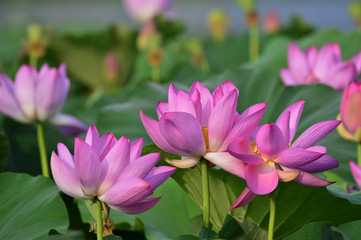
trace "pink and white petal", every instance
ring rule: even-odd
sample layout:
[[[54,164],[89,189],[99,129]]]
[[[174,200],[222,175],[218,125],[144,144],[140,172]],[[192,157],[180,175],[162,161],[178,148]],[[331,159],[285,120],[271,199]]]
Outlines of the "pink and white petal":
[[[91,146],[94,146],[98,144],[100,138],[99,135],[98,131],[95,125],[93,123],[88,129],[85,140],[86,143]]]
[[[361,71],[361,51],[359,52],[353,57],[352,58],[350,61],[354,63],[356,68],[357,73],[358,75]]]
[[[86,125],[76,118],[70,115],[58,113],[55,117],[50,120],[50,122],[57,126],[58,130],[62,133],[66,135],[78,135],[87,131],[87,129]]]
[[[209,118],[208,126],[209,146],[209,151],[216,151],[222,146],[223,142],[230,131],[234,122],[234,119],[236,110],[238,94],[236,90],[233,90],[222,98],[215,107],[212,112]]]
[[[130,162],[130,144],[127,138],[123,136],[110,150],[106,155],[100,165],[101,172],[99,177],[97,193],[101,195],[105,192],[116,183],[121,174],[123,173]]]
[[[159,120],[160,120],[164,113],[169,112],[169,110],[168,103],[162,102],[158,102],[156,106],[157,115]]]
[[[327,186],[331,184],[336,183],[334,182],[328,181],[324,179],[318,177],[309,173],[305,172],[302,171],[299,177],[297,177],[294,181],[300,184],[307,186],[314,187],[318,187]]]
[[[113,205],[124,206],[132,204],[145,198],[152,194],[152,191],[150,187],[150,184],[146,182],[140,178],[136,177],[131,177],[127,178],[123,178],[118,180],[118,182],[102,195],[99,196],[99,200],[103,201],[108,204]]]
[[[325,171],[336,168],[339,166],[339,162],[334,158],[328,155],[325,155],[310,163],[300,167],[298,168],[300,169],[307,172],[312,173],[316,173]]]
[[[303,132],[301,136],[297,138],[295,142],[292,145],[293,148],[308,148],[313,146],[324,137],[327,135],[336,128],[341,122],[342,121],[334,120],[330,120],[321,122],[318,123],[313,125]]]
[[[189,95],[181,90],[179,90],[176,100],[176,104],[174,109],[170,108],[169,111],[172,112],[185,112],[190,114],[197,118],[196,112],[194,106],[192,99],[188,96]]]
[[[148,174],[155,166],[159,160],[162,154],[158,153],[151,153],[146,155],[145,155],[136,159],[128,165],[126,167],[122,173],[120,174],[120,178],[125,178],[134,176],[137,177],[144,179]]]
[[[31,122],[31,119],[27,119],[24,115],[21,109],[17,99],[15,96],[14,89],[14,85],[11,79],[7,76],[4,74],[0,72],[0,112],[20,122],[26,123]]]
[[[240,207],[242,207],[250,203],[257,195],[251,191],[247,186],[242,193],[238,198],[236,201],[229,209],[230,210]]]
[[[177,168],[166,166],[162,166],[154,168],[147,174],[147,176],[143,179],[150,184],[152,190],[154,190],[164,182],[175,172]]]
[[[188,113],[182,112],[171,112],[164,114],[162,118],[159,123],[159,128],[161,133],[166,141],[175,149],[186,154],[180,154],[183,156],[200,156],[204,154],[206,150],[206,148],[201,125],[197,119],[192,115]]]
[[[70,167],[74,169],[74,162],[73,157],[66,146],[62,143],[58,143],[57,146],[59,158],[63,161],[65,161]]]
[[[140,116],[145,129],[152,140],[158,147],[167,152],[172,154],[181,155],[185,155],[185,153],[178,150],[171,146],[166,140],[162,134],[159,127],[159,122],[144,115],[142,111],[140,111]]]
[[[288,60],[289,70],[295,83],[298,84],[304,84],[307,77],[310,74],[311,70],[310,66],[305,55],[294,42],[289,45],[288,52]]]
[[[321,49],[318,55],[317,60],[313,68],[313,72],[318,79],[322,79],[326,76],[328,72],[335,64],[339,62],[339,60],[335,58],[334,48],[332,44],[328,43]]]
[[[140,138],[136,140],[132,142],[131,141],[130,150],[130,162],[131,162],[140,157],[142,152],[143,142],[143,138]]]
[[[179,168],[191,168],[195,166],[200,160],[201,157],[199,156],[189,156],[185,157],[181,157],[183,158],[180,160],[170,160],[166,158],[165,157],[165,161],[171,165],[176,167]]]
[[[296,133],[297,128],[299,120],[301,116],[303,109],[305,101],[303,100],[292,104],[285,109],[281,114],[278,119],[277,118],[276,125],[281,129],[283,129],[283,125],[284,119],[288,113],[289,112],[290,112],[289,129],[290,136],[289,137],[289,142],[293,142],[292,141]]]
[[[260,103],[262,104],[257,104],[252,106],[242,113],[237,122],[233,127],[229,133],[219,149],[219,151],[225,151],[230,143],[236,139],[243,139],[245,140],[249,138],[252,134],[258,125],[263,115],[267,105],[266,103]]]
[[[74,169],[70,166],[64,161],[59,158],[53,151],[52,153],[51,160],[50,165],[51,163],[51,169],[54,180],[57,185],[61,191],[72,197],[80,199],[89,199],[93,197],[93,195],[86,196],[83,191],[81,185],[74,172]]]
[[[360,189],[361,189],[361,170],[360,166],[356,165],[353,161],[350,161],[349,164],[352,175],[357,184]]]
[[[278,175],[279,180],[282,182],[288,182],[293,180],[299,176],[301,172],[302,171],[290,171],[276,170]]]
[[[30,122],[35,120],[36,114],[35,98],[36,96],[35,92],[36,84],[38,76],[36,69],[31,66],[22,65],[18,71],[15,77],[14,88],[14,92],[20,107],[22,111],[25,116]]]
[[[92,145],[92,148],[96,151],[99,156],[100,160],[102,161],[104,158],[117,142],[117,140],[113,134],[111,133],[107,133],[100,137],[100,138],[97,142]]]
[[[202,156],[210,162],[218,166],[228,172],[243,179],[245,179],[245,164],[240,160],[234,157],[227,152],[208,152]]]
[[[169,111],[174,111],[176,109],[177,99],[178,91],[176,87],[175,87],[173,83],[171,83],[168,90],[168,107]]]
[[[196,101],[197,95],[197,90],[200,96],[200,101],[202,108],[202,118],[201,116],[202,122],[202,126],[207,126],[209,117],[213,109],[213,99],[212,95],[209,90],[200,83],[197,81],[192,84],[192,85],[188,93],[188,95],[194,100],[192,101]]]
[[[280,72],[281,79],[284,85],[287,86],[294,86],[298,84],[299,84],[301,83],[296,83],[289,69],[281,69]]]
[[[128,214],[136,214],[144,212],[150,209],[156,205],[159,201],[161,198],[162,197],[159,197],[155,198],[151,198],[136,202],[138,203],[128,205],[126,206],[120,205],[120,206],[109,204],[110,207],[115,210],[118,211]]]
[[[274,163],[267,162],[262,164],[256,165],[247,165],[245,171],[245,175],[248,187],[249,187],[251,191],[258,195],[262,195],[270,193],[275,190],[278,184],[278,175],[274,165]]]
[[[336,65],[332,68],[328,70],[328,71],[323,78],[320,78],[321,83],[328,85],[333,88],[339,91],[343,91],[347,86],[348,84],[357,78],[357,74],[356,69],[353,63],[349,62],[341,62]]]
[[[318,159],[323,156],[324,156],[324,154],[319,152],[308,151],[304,149],[298,148],[291,148],[282,152],[275,161],[276,162],[289,167],[297,168],[301,168],[301,166],[305,165],[317,160]]]
[[[74,154],[74,161],[75,173],[79,180],[86,195],[90,196],[95,194],[95,192],[98,182],[101,170],[100,169],[100,161],[98,156],[92,148],[85,142],[81,139],[77,138],[75,139]]]
[[[256,144],[258,148],[258,149],[262,155],[263,156],[268,159],[271,160],[277,157],[280,153],[288,148],[288,139],[283,136],[282,132],[278,126],[274,124],[264,124],[259,130],[256,136]]]

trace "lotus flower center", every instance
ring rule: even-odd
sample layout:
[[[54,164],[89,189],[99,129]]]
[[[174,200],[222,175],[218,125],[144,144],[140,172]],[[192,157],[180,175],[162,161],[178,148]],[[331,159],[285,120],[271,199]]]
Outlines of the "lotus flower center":
[[[309,84],[313,84],[318,83],[320,82],[318,78],[312,73],[310,73],[306,78],[305,83]]]
[[[206,151],[210,150],[209,149],[209,144],[208,131],[208,127],[202,127],[202,131],[204,139],[204,140],[206,147]]]
[[[262,155],[259,150],[254,140],[251,144],[251,149],[253,152],[253,154],[255,154],[263,159],[264,159],[265,162],[270,161],[272,160],[266,158],[263,156]]]

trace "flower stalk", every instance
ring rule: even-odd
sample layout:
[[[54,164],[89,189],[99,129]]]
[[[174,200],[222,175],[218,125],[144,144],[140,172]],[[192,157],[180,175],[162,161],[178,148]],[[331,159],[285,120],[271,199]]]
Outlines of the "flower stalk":
[[[103,229],[102,212],[102,202],[100,200],[96,199],[97,211],[96,210],[97,214],[97,240],[103,240]]]
[[[258,59],[259,55],[259,33],[258,24],[254,26],[252,26],[250,27],[249,34],[250,34],[249,39],[250,43],[249,47],[250,61],[255,61]]]
[[[361,166],[361,143],[357,143],[357,147],[358,157],[358,165]]]
[[[276,208],[275,207],[275,191],[274,191],[269,194],[270,202],[270,215],[269,219],[268,236],[268,240],[273,240],[274,225],[275,219]]]
[[[207,164],[207,160],[204,158],[202,158],[201,161],[201,167],[202,181],[203,201],[203,223],[204,227],[209,228],[210,226],[210,203],[209,186],[208,169]]]
[[[41,122],[38,122],[37,125],[37,134],[39,150],[41,163],[42,171],[43,176],[48,177],[50,177],[49,170],[49,165],[47,160],[47,156],[45,143],[44,139],[43,126]]]

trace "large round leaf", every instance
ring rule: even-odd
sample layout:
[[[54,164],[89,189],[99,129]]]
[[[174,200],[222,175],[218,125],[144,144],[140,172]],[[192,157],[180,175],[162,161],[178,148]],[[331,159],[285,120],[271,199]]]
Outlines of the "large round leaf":
[[[49,231],[53,229],[60,233],[66,233],[69,222],[67,210],[64,203],[59,194],[59,190],[53,181],[43,176],[33,177],[26,174],[4,173],[0,173],[0,190],[1,194],[0,205],[0,222],[1,228],[0,235],[0,239],[12,240],[29,239],[44,240],[48,238]]]

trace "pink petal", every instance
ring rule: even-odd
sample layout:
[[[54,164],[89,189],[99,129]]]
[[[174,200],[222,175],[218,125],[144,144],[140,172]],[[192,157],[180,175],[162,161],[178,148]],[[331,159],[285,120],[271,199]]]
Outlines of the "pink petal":
[[[334,65],[340,61],[339,59],[335,58],[334,48],[332,44],[328,43],[321,49],[318,55],[317,60],[315,64],[313,69],[313,73],[315,74],[318,79],[322,79],[326,76],[328,72]]]
[[[175,172],[177,168],[165,166],[161,166],[159,167],[153,168],[147,175],[144,179],[144,180],[150,184],[152,190],[156,189],[159,186],[164,182]]]
[[[220,100],[213,110],[210,116],[208,125],[209,147],[209,151],[216,151],[222,146],[223,142],[231,129],[233,124],[236,110],[237,102],[237,92],[238,91],[234,90]]]
[[[140,110],[140,114],[143,125],[153,142],[159,147],[163,150],[169,153],[179,155],[184,155],[185,153],[178,150],[177,150],[168,143],[162,134],[159,127],[159,122],[152,119],[143,114]]]
[[[316,152],[318,152],[324,154],[325,154],[327,150],[326,147],[322,146],[312,146],[314,147],[310,147],[305,150]]]
[[[233,83],[229,81],[225,81],[215,89],[216,90],[212,93],[213,101],[213,106],[216,106],[218,103],[224,96],[229,94],[230,92],[235,91],[237,92],[237,97],[238,99],[239,92],[237,88],[235,87]]]
[[[230,210],[240,207],[242,207],[250,203],[256,196],[256,194],[251,191],[247,186],[242,193],[238,198],[236,201],[229,209]]]
[[[361,126],[361,91],[352,91],[352,88],[356,85],[352,83],[345,91],[343,95],[343,97],[341,103],[340,111],[342,122],[345,128],[352,134],[356,132],[358,127]],[[351,94],[348,93],[351,92]]]
[[[61,191],[72,197],[80,199],[89,199],[93,197],[93,195],[86,196],[83,191],[81,187],[81,185],[74,172],[74,169],[70,166],[66,162],[62,160],[53,152],[52,151],[51,162],[51,169],[54,180],[57,185]]]
[[[130,150],[130,162],[131,162],[140,157],[142,152],[143,142],[143,138],[139,138],[131,143]]]
[[[197,93],[197,90],[200,96],[200,101],[202,109],[202,118],[201,116],[202,122],[202,126],[207,126],[208,124],[209,117],[213,109],[213,98],[211,94],[207,88],[197,81],[192,84],[192,85],[188,93],[189,96],[195,101]]]
[[[93,148],[94,150],[98,155],[101,161],[102,160],[103,160],[106,154],[108,154],[109,150],[113,147],[117,140],[116,139],[113,135],[114,134],[108,133],[105,134],[101,137],[99,137],[99,133],[94,124],[92,124],[89,128],[86,137],[85,142]]]
[[[350,61],[354,63],[356,68],[357,73],[358,75],[361,71],[361,51],[357,53]]]
[[[162,102],[158,102],[158,105],[157,103],[156,108],[157,114],[159,121],[165,112],[169,112],[169,110],[168,103]]]
[[[292,145],[293,148],[308,148],[314,145],[324,137],[327,135],[337,127],[341,122],[342,121],[334,120],[327,120],[329,121],[324,121],[313,125],[306,130],[304,132]]]
[[[168,107],[169,111],[171,109],[176,109],[177,99],[178,91],[176,87],[175,87],[173,83],[171,83],[169,87],[168,94]]]
[[[281,79],[284,85],[287,86],[293,86],[297,85],[297,84],[293,78],[292,73],[291,74],[290,70],[286,69],[281,69],[280,72]]]
[[[278,119],[277,118],[276,124],[280,129],[284,129],[283,124],[285,118],[288,113],[289,112],[290,112],[289,129],[289,142],[293,142],[292,141],[296,133],[297,128],[299,120],[301,116],[303,109],[305,101],[302,100],[292,104],[285,109],[281,114]]]
[[[267,105],[266,103],[260,103],[262,104],[257,104],[252,106],[244,111],[239,117],[237,122],[233,127],[230,132],[227,136],[222,145],[219,149],[219,151],[223,151],[227,149],[227,147],[233,140],[238,139],[248,139],[254,131],[259,123],[263,115]]]
[[[196,118],[197,117],[192,99],[186,93],[181,90],[179,90],[178,94],[175,100],[175,104],[169,104],[169,112],[184,112],[188,113],[192,115]]]
[[[158,197],[156,198],[152,198],[143,200],[136,203],[125,206],[119,205],[121,206],[113,205],[108,205],[112,208],[117,211],[119,211],[128,214],[136,214],[144,212],[155,206],[159,201],[161,198],[162,197]]]
[[[312,46],[314,47],[311,47],[307,49],[306,48],[305,54],[308,62],[310,66],[314,66],[315,62],[316,64],[318,54],[317,53],[317,46]]]
[[[106,155],[101,163],[100,168],[101,169],[100,178],[98,186],[98,194],[102,194],[115,184],[120,176],[126,168],[130,162],[130,144],[127,138],[123,136],[109,151]]]
[[[29,121],[35,120],[36,113],[35,104],[35,89],[37,81],[37,77],[38,75],[36,71],[32,66],[22,65],[18,71],[15,78],[14,88],[14,92],[18,101],[20,107],[23,113]]]
[[[228,172],[232,174],[241,178],[245,179],[245,164],[240,160],[234,157],[227,152],[207,152],[203,157],[209,161],[210,162],[218,166]]]
[[[32,121],[27,119],[26,119],[15,96],[14,89],[14,85],[11,79],[3,73],[0,73],[0,112],[18,121],[25,123]]]
[[[311,70],[308,62],[307,61],[305,54],[301,51],[297,45],[293,43],[292,42],[289,46],[288,53],[288,63],[291,75],[292,74],[293,81],[297,84],[304,84],[307,77],[310,74]]]
[[[250,154],[248,150],[247,145],[245,142],[246,141],[240,141],[236,140],[236,141],[231,142],[228,147],[228,152],[234,157],[241,160],[246,163],[249,164],[260,164],[265,162],[265,160],[259,156],[258,156],[255,154]]]
[[[298,148],[291,148],[284,151],[280,154],[276,160],[276,162],[286,166],[297,168],[299,168],[304,165],[308,164],[314,161],[324,155],[324,154],[318,152],[314,152]]]
[[[74,161],[75,171],[78,178],[81,184],[86,195],[90,196],[94,196],[96,188],[98,183],[100,172],[100,161],[98,156],[92,148],[85,142],[81,139],[77,138],[75,139],[74,154]]]
[[[149,184],[140,178],[136,177],[125,178],[119,179],[117,183],[113,186],[106,192],[103,195],[99,196],[99,199],[110,205],[118,205],[118,207],[123,206],[129,205],[141,200],[149,196],[152,192]]]
[[[205,145],[204,139],[201,126],[197,119],[192,115],[188,113],[180,112],[170,112],[163,115],[163,116],[159,123],[159,128],[161,133],[169,144],[180,152],[187,153],[185,154],[180,154],[183,156],[199,156],[203,155],[206,150]]]
[[[337,168],[339,165],[338,161],[334,158],[330,156],[326,155],[325,155],[310,163],[300,167],[301,170],[311,173],[316,173],[326,171],[335,168]]]
[[[247,184],[251,191],[258,195],[262,195],[270,193],[277,187],[278,183],[278,175],[273,162],[272,163],[267,162],[262,164],[256,165],[248,165],[246,166],[245,175],[247,183]]]
[[[343,91],[351,81],[355,80],[357,77],[357,73],[354,64],[350,62],[343,62],[345,63],[340,63],[328,70],[328,71],[323,78],[320,78],[320,81],[324,84],[328,85],[335,89],[339,91]]]
[[[57,126],[58,130],[62,133],[66,135],[78,135],[86,132],[87,128],[83,123],[76,118],[70,115],[64,114],[60,114],[60,113],[50,120],[50,122]]]
[[[349,161],[349,164],[352,175],[356,182],[359,188],[361,189],[361,168],[352,161]]]
[[[334,183],[335,182],[328,181],[324,179],[318,177],[306,172],[301,172],[300,176],[295,179],[294,181],[298,183],[306,186],[317,187],[327,186]]]
[[[185,157],[181,157],[183,158],[180,160],[170,160],[166,158],[165,157],[165,161],[171,165],[172,165],[178,168],[191,168],[195,166],[200,160],[201,157],[199,156],[189,156]]]
[[[288,145],[288,139],[284,137],[280,129],[277,125],[273,124],[264,124],[259,130],[256,136],[256,144],[258,148],[258,149],[262,155],[263,156],[268,159],[271,160],[277,157],[283,150],[287,149]]]
[[[155,166],[159,160],[162,154],[158,153],[151,153],[149,154],[148,154],[138,158],[128,165],[124,170],[120,176],[120,178],[125,178],[134,176],[135,177],[143,178],[148,175],[148,174]]]
[[[290,171],[276,170],[278,175],[279,181],[284,182],[288,182],[293,180],[299,176],[301,172],[302,171]]]
[[[62,143],[58,143],[57,145],[58,153],[60,159],[65,162],[73,169],[74,169],[74,162],[73,157],[66,146]]]

